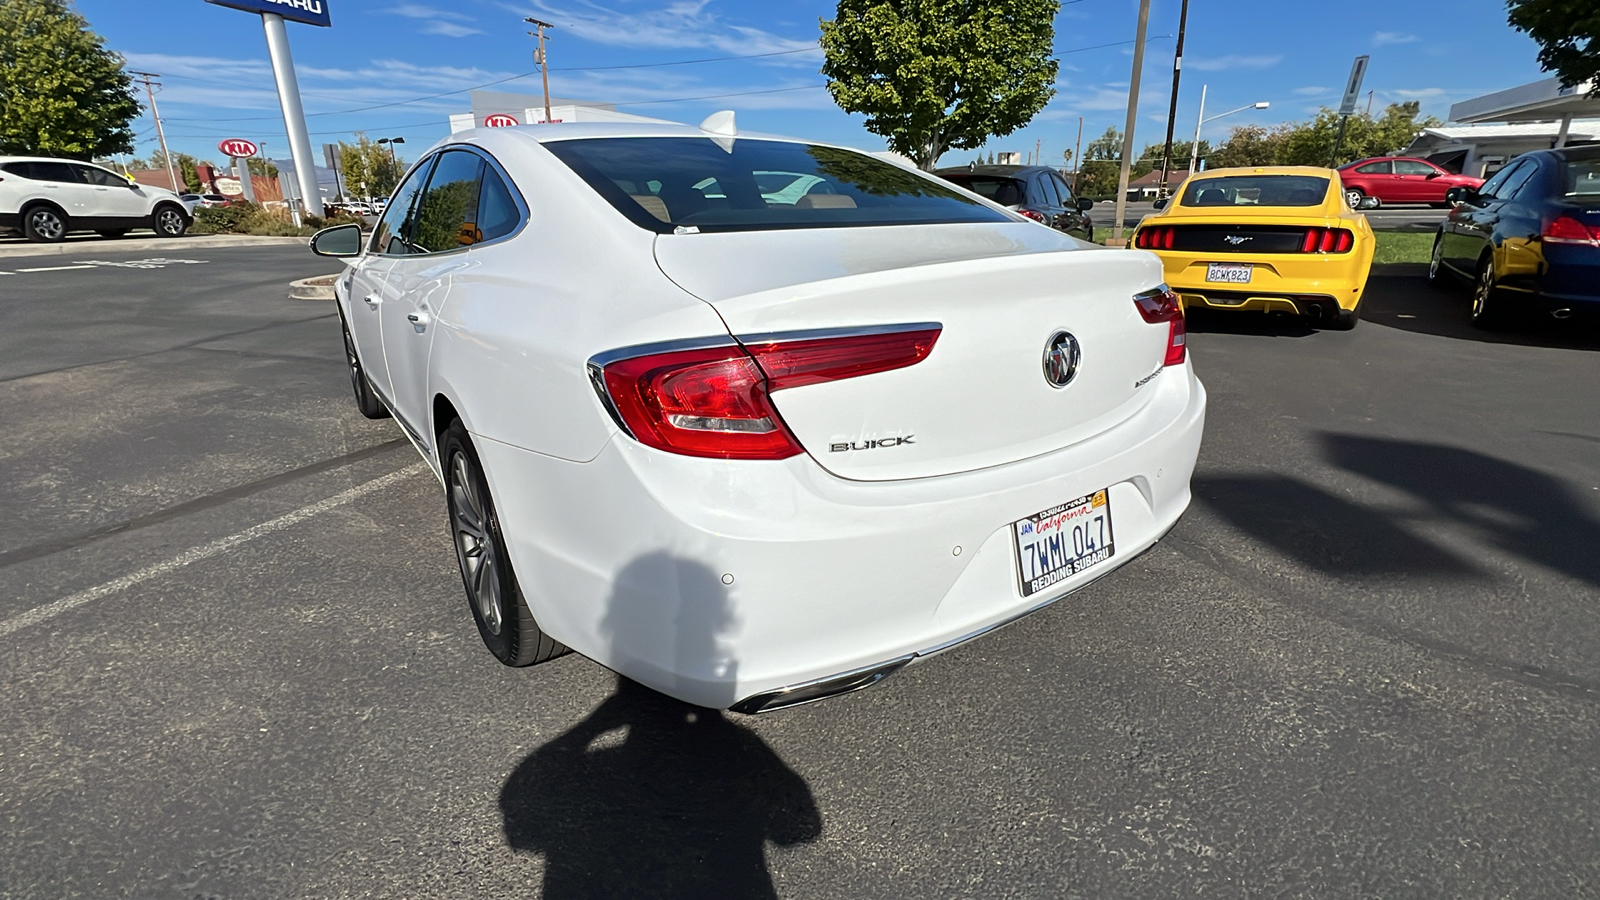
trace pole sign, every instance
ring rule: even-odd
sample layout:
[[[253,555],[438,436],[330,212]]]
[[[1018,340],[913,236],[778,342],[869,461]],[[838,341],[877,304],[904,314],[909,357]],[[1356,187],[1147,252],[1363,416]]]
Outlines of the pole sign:
[[[244,139],[226,139],[218,143],[219,152],[231,158],[247,158],[255,156],[259,151],[258,145]]]
[[[331,27],[331,19],[326,0],[206,0],[208,3],[249,12],[276,14],[287,20],[323,27]]]
[[[1340,116],[1349,116],[1353,113],[1360,94],[1365,72],[1368,66],[1369,56],[1362,55],[1355,58],[1339,111]]]
[[[507,114],[491,114],[484,117],[484,127],[514,127],[520,124],[514,116]]]

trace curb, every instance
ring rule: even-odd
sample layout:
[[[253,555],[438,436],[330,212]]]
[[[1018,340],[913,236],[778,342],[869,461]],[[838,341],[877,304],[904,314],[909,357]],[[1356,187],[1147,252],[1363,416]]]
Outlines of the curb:
[[[335,275],[323,275],[291,282],[289,295],[290,299],[307,300],[333,300],[335,296],[333,284],[339,276]]]
[[[308,239],[301,237],[270,237],[239,235],[197,235],[174,238],[111,239],[70,240],[57,244],[35,243],[0,245],[0,258],[84,254],[102,255],[115,252],[138,252],[156,250],[169,252],[177,250],[259,246],[282,246],[289,245],[308,246]]]

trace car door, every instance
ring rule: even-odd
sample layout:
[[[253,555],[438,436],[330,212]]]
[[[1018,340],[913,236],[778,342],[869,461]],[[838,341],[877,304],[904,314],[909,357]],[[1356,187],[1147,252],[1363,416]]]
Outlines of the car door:
[[[91,216],[95,198],[92,188],[81,179],[74,166],[65,161],[35,161],[31,165],[32,178],[41,183],[42,195],[56,203],[73,219],[82,219]]]
[[[414,247],[408,236],[409,218],[416,200],[426,182],[434,157],[428,157],[416,166],[394,194],[394,200],[375,228],[367,251],[354,265],[347,287],[347,324],[369,381],[386,403],[392,406],[392,393],[383,349],[380,313],[389,276],[396,260],[414,253]]]
[[[1066,181],[1058,175],[1051,176],[1064,209],[1063,218],[1066,226],[1061,229],[1084,240],[1090,239],[1090,229],[1085,212],[1078,208],[1077,200]]]
[[[1347,186],[1357,187],[1369,196],[1374,196],[1385,202],[1392,202],[1392,178],[1393,166],[1391,161],[1385,160],[1370,163],[1357,167],[1353,171],[1357,178],[1351,179]]]
[[[428,364],[435,331],[433,324],[447,302],[453,274],[473,263],[465,251],[478,241],[477,210],[484,160],[475,151],[455,147],[439,154],[424,191],[419,195],[411,218],[411,243],[417,252],[396,258],[384,288],[379,317],[395,415],[422,447],[431,447],[429,421]]]
[[[92,192],[91,209],[86,215],[98,220],[114,220],[114,224],[130,227],[143,223],[148,211],[146,198],[133,188],[129,180],[99,167],[81,164],[72,164],[72,168]]]
[[[1527,165],[1527,161],[1519,160],[1504,168],[1481,187],[1474,201],[1457,204],[1448,217],[1444,226],[1441,251],[1443,260],[1451,267],[1464,274],[1470,275],[1476,271],[1478,260],[1484,248],[1490,244],[1495,224],[1498,220],[1501,202],[1496,195],[1503,187]]]
[[[1432,166],[1419,160],[1400,159],[1393,161],[1397,200],[1405,202],[1443,202],[1443,188],[1435,189],[1437,170]]]
[[[1503,286],[1514,289],[1529,290],[1543,269],[1542,237],[1543,181],[1539,176],[1540,162],[1536,156],[1524,158],[1520,168],[1497,189],[1498,214],[1489,242],[1499,250],[1496,261],[1497,278]]]

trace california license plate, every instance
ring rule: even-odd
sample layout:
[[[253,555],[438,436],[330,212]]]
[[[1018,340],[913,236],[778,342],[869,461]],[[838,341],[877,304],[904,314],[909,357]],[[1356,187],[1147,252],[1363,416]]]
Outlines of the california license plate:
[[[1013,523],[1013,532],[1019,567],[1019,581],[1023,597],[1033,595],[1111,558],[1114,551],[1111,517],[1107,490],[1102,490],[1040,512]]]
[[[1252,265],[1239,264],[1209,263],[1207,267],[1206,282],[1221,283],[1232,283],[1245,284],[1251,282]]]

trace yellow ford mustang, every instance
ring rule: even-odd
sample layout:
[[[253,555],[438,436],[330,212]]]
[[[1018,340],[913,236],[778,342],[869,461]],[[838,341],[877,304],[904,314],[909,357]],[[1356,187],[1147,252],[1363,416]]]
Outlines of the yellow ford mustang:
[[[1171,200],[1139,224],[1131,244],[1156,253],[1163,262],[1166,281],[1187,307],[1293,313],[1313,317],[1325,327],[1346,330],[1355,326],[1374,251],[1375,239],[1365,216],[1348,207],[1338,174],[1330,169],[1311,167],[1216,168],[1187,178]]]

